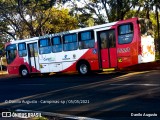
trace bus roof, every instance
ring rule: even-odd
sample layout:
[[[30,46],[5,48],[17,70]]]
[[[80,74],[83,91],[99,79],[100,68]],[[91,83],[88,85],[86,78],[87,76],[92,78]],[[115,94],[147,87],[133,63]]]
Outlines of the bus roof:
[[[10,43],[14,44],[22,42],[27,42],[32,41],[30,42],[35,41],[39,39],[39,37],[34,37],[32,38],[24,39],[20,40],[16,40],[11,42]]]
[[[10,43],[15,44],[13,43],[17,44],[15,43],[26,42],[30,42],[35,41],[39,39],[52,37],[55,36],[59,36],[67,34],[80,32],[90,30],[102,28],[107,27],[113,26],[118,24],[115,23],[122,22],[120,23],[125,22],[129,21],[127,22],[129,22],[133,20],[137,19],[139,18],[129,18],[131,19],[117,21],[113,22],[107,23],[100,25],[93,26],[84,28],[79,28],[74,30],[66,31],[58,33],[51,34],[47,34],[43,36],[35,37],[27,39],[21,40],[17,40]]]

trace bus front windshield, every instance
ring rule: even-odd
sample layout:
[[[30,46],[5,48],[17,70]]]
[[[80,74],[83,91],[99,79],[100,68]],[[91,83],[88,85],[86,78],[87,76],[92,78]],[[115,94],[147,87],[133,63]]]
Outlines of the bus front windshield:
[[[152,35],[153,34],[152,29],[152,24],[150,20],[146,19],[139,19],[139,23],[142,36],[143,35]]]
[[[12,45],[8,45],[6,48],[6,54],[7,62],[9,65],[12,61],[13,63],[13,61],[16,57],[17,49],[15,44],[10,44]]]

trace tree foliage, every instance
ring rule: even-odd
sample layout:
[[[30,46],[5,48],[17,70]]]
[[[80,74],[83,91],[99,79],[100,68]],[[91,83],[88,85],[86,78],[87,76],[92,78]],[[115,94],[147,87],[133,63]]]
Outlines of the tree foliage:
[[[75,2],[75,0],[71,0],[72,8],[72,13],[75,14],[81,14],[85,17],[87,15],[93,18],[95,22],[95,24],[101,24],[106,22],[110,22],[124,19],[125,14],[133,8],[138,4],[138,0],[80,0],[79,2]],[[77,4],[82,4],[82,6],[81,6]]]
[[[72,7],[72,11],[70,12],[76,16],[78,16],[79,23],[83,24],[83,25],[87,26],[87,24],[84,24],[84,21],[88,21],[91,17],[93,19],[95,25],[96,24],[102,24],[107,22],[111,22],[125,19],[133,17],[141,17],[149,19],[153,22],[155,40],[156,38],[158,42],[156,43],[159,43],[159,52],[160,50],[160,30],[159,19],[160,1],[158,0],[79,0],[79,2],[76,2],[76,0],[71,0]],[[90,17],[86,17],[86,16],[90,16]],[[80,4],[82,5],[77,5]],[[83,4],[84,2],[84,6]]]
[[[55,4],[55,0],[48,1],[48,0],[0,0],[0,18],[1,16],[0,22],[4,24],[0,28],[0,32],[5,33],[11,36],[15,39],[15,37],[21,39],[25,39],[23,38],[38,36],[43,35],[47,33],[52,33],[76,28],[78,23],[74,17],[70,16],[68,10],[64,9],[61,10],[58,8],[53,7],[53,4]]]
[[[156,39],[160,39],[159,36],[159,16],[160,4],[159,0],[0,0],[0,32],[1,36],[7,35],[15,39],[17,38],[22,39],[35,36],[38,36],[51,33],[60,32],[73,29],[80,27],[92,26],[97,24],[101,24],[114,21],[126,19],[132,17],[140,17],[147,18],[152,20],[154,26],[155,36]],[[64,4],[68,4],[70,10],[59,7],[60,3],[62,7]],[[1,37],[0,39],[2,40],[6,37]]]
[[[69,30],[76,29],[78,27],[78,23],[76,18],[69,15],[69,13],[68,9],[63,9],[59,10],[53,7],[52,8],[46,11],[45,13],[46,15],[50,14],[49,19],[44,25],[42,28],[44,28],[42,29],[46,31],[43,31],[44,34],[49,33],[54,33],[61,32]],[[38,21],[34,21],[37,23],[38,25]]]

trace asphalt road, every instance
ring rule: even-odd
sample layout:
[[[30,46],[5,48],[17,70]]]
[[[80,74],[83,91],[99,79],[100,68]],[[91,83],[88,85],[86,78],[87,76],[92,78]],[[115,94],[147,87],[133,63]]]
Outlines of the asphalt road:
[[[41,111],[45,112],[56,113],[60,113],[64,114],[71,115],[81,116],[89,118],[105,119],[109,120],[112,119],[117,120],[132,119],[136,120],[143,119],[157,120],[160,119],[160,71],[156,70],[151,71],[135,72],[126,74],[122,73],[115,73],[105,74],[107,73],[99,74],[94,74],[86,76],[75,75],[51,75],[47,77],[39,76],[35,76],[28,78],[18,78],[20,77],[12,78],[6,78],[0,79],[0,107],[1,111],[7,108],[14,110],[20,109],[25,110]]]

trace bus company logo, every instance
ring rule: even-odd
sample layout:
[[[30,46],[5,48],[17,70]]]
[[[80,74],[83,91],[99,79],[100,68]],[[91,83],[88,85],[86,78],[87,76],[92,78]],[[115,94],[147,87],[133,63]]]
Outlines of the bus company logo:
[[[128,47],[126,48],[118,48],[117,51],[119,53],[125,53],[130,52],[130,48]]]
[[[67,55],[64,55],[64,58],[61,60],[69,60],[70,58],[69,59]]]
[[[49,58],[43,58],[44,61],[55,61],[55,58],[53,57]]]

